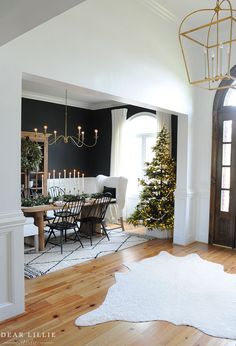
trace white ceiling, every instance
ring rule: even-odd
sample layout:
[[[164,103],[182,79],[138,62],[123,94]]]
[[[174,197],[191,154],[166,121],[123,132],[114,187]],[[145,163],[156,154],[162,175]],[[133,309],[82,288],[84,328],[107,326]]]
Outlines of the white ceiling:
[[[68,100],[67,101],[68,105],[88,109],[94,110],[113,107],[125,104],[128,104],[125,101],[111,95],[99,92],[84,88],[74,85],[68,84],[61,82],[28,74],[24,74],[22,82],[22,97],[33,99],[60,104],[65,104],[65,94],[67,89]]]
[[[0,0],[0,46],[5,43],[57,15],[76,5],[85,0]],[[65,103],[65,89],[68,88],[68,104],[89,109],[98,109],[116,106],[122,104],[124,100],[118,100],[112,97],[112,95],[107,95],[82,88],[74,86],[68,86],[63,83],[33,76],[25,75],[23,78],[22,88],[24,97],[59,103]],[[169,21],[179,24],[184,16],[191,11],[201,8],[214,8],[216,0],[184,0],[137,0],[149,8],[153,12]],[[236,0],[232,0],[232,5],[235,5]]]
[[[85,0],[0,0],[0,46],[15,38],[39,25],[48,20],[79,4]]]

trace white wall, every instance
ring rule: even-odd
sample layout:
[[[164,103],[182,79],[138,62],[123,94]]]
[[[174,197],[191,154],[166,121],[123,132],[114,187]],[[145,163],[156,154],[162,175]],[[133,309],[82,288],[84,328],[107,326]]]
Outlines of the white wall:
[[[16,242],[20,236],[19,248],[15,247],[14,242],[8,242],[8,248],[3,261],[6,268],[11,268],[9,275],[15,278],[16,272],[21,274],[16,279],[3,281],[4,288],[0,293],[0,309],[3,313],[0,319],[19,313],[23,311],[23,281],[22,268],[23,238],[20,224],[22,221],[20,211],[20,161],[21,77],[23,72],[69,83],[108,93],[132,101],[136,101],[179,113],[189,114],[192,110],[191,90],[185,82],[185,74],[177,38],[177,29],[174,24],[166,23],[136,0],[87,0],[75,8],[38,27],[0,48],[0,114],[1,120],[0,137],[1,170],[0,189],[1,193],[0,208],[0,242],[6,240],[1,240],[3,232],[12,235]],[[7,310],[2,309],[7,298],[4,292],[11,286],[12,290],[19,286],[18,294],[14,302],[15,307]],[[13,266],[7,267],[9,259]],[[7,226],[4,220],[8,218]]]
[[[211,161],[212,139],[212,114],[215,92],[196,88],[194,94],[194,99],[193,130],[193,140],[192,183],[193,189],[196,195],[196,212],[195,216],[196,220],[196,240],[204,242],[208,242],[209,226],[210,189],[211,171]]]

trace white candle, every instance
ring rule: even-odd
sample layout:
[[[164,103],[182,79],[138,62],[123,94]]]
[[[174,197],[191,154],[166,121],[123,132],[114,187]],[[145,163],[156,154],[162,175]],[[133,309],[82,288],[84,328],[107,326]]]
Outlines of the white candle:
[[[61,176],[61,172],[58,173],[59,178],[59,182],[58,186],[60,187],[61,183],[60,185]]]
[[[53,188],[55,185],[55,168],[53,171]]]
[[[69,172],[69,193],[71,193],[71,176],[72,176],[71,172]]]
[[[80,188],[79,183],[80,173],[78,170],[77,175],[78,186],[77,184],[78,189],[78,193],[79,195]]]
[[[74,195],[76,195],[76,171],[74,168],[73,173],[73,179],[74,177],[73,181],[73,185]]]
[[[82,191],[84,194],[84,173],[82,173]]]
[[[48,174],[48,179],[50,179],[50,171]]]
[[[64,188],[66,194],[66,169],[64,169]]]

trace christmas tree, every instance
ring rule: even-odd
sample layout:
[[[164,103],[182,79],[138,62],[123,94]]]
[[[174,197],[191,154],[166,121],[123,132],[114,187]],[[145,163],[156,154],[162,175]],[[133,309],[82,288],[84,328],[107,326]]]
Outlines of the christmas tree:
[[[173,232],[174,226],[174,194],[176,183],[176,168],[174,160],[170,157],[169,140],[169,135],[165,126],[163,128],[157,137],[156,145],[151,149],[154,153],[154,157],[151,163],[145,162],[146,167],[145,178],[140,180],[140,183],[143,188],[140,197],[140,202],[136,207],[134,213],[129,217],[127,221],[135,226],[142,224],[149,229],[169,230]]]

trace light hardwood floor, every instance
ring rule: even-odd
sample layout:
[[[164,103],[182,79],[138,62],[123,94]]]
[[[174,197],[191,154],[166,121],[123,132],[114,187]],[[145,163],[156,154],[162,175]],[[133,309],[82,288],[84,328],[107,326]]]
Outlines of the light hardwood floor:
[[[98,307],[103,301],[109,287],[115,283],[114,274],[118,271],[128,271],[122,263],[130,261],[138,261],[145,258],[156,255],[163,249],[175,255],[181,256],[196,252],[203,258],[224,265],[227,272],[236,273],[236,252],[231,250],[209,246],[205,244],[197,243],[184,247],[174,246],[167,240],[151,240],[146,243],[104,257],[32,280],[26,280],[26,314],[0,324],[0,333],[11,332],[23,332],[25,336],[8,338],[0,337],[0,344],[50,345],[63,346],[80,346],[84,345],[93,346],[160,346],[164,345],[175,346],[236,345],[235,341],[219,339],[208,336],[194,328],[185,326],[176,326],[164,321],[159,321],[145,323],[111,322],[92,327],[75,327],[74,322],[77,316]],[[33,332],[55,333],[55,338],[31,338]]]

